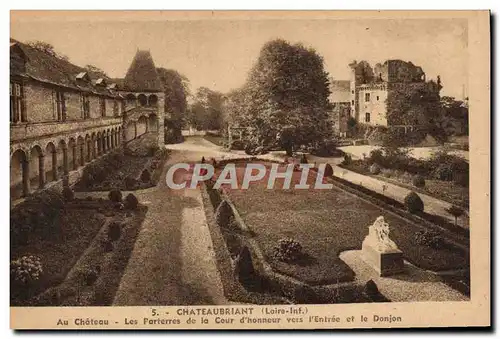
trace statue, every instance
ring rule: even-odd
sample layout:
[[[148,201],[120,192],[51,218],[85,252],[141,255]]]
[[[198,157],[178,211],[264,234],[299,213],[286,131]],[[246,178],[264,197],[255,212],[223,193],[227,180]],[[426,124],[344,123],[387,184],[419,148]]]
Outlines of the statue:
[[[390,232],[389,224],[385,221],[383,216],[379,216],[371,226],[369,226],[369,232],[363,241],[361,255],[364,261],[368,264],[381,276],[388,276],[404,272],[403,254],[389,236]]]
[[[363,240],[363,245],[368,245],[373,248],[381,252],[384,252],[398,249],[397,245],[391,240],[389,236],[390,230],[389,224],[385,221],[383,216],[379,216],[371,226],[369,226],[369,233],[367,237]]]

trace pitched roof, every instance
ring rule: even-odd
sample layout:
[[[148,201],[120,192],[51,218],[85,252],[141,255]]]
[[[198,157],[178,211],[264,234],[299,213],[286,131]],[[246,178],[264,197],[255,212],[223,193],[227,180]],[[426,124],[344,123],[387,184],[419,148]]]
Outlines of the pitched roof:
[[[103,87],[96,86],[90,81],[86,81],[85,73],[90,76],[89,79],[92,79],[92,75],[85,69],[70,62],[15,40],[11,38],[10,42],[11,54],[11,75],[15,75],[26,76],[38,81],[69,88],[112,96],[115,94]],[[17,57],[17,51],[22,51],[24,62],[22,65],[15,61]]]
[[[157,72],[150,51],[138,50],[128,70],[124,80],[124,88],[133,91],[162,91],[162,85]]]

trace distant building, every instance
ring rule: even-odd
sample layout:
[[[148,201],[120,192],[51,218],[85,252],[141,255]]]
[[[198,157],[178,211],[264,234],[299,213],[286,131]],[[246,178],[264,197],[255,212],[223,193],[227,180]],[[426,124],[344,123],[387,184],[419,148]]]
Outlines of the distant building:
[[[391,103],[390,97],[399,89],[411,88],[412,90],[420,88],[428,88],[439,93],[440,85],[433,82],[426,82],[426,77],[421,67],[401,60],[387,60],[382,64],[378,64],[372,69],[366,61],[359,62],[354,61],[349,65],[351,69],[351,80],[332,81],[330,100],[334,107],[335,127],[335,131],[342,135],[348,130],[345,122],[345,104],[349,102],[349,114],[357,123],[372,126],[381,126],[395,128],[401,128],[407,131],[425,123],[425,117],[415,114],[416,118],[411,121],[402,122],[397,115],[388,116]]]
[[[163,143],[164,95],[151,55],[148,51],[138,51],[124,79],[110,79],[95,75],[83,68],[48,53],[11,39],[10,44],[10,172],[11,199],[27,196],[33,192],[48,187],[61,187],[64,181],[68,184],[75,182],[81,173],[81,169],[95,159],[147,132],[153,131],[158,133],[159,143]]]

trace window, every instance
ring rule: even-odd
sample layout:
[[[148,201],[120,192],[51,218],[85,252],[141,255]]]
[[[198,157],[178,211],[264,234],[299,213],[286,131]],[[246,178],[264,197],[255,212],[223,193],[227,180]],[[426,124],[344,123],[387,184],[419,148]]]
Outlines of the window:
[[[379,101],[379,96],[376,96],[376,100]]]
[[[351,90],[351,93],[354,94],[354,90]]]
[[[101,116],[104,117],[106,116],[106,102],[105,98],[99,98],[100,104],[100,106]]]
[[[352,99],[351,104],[354,105],[354,100],[353,101]]]
[[[90,117],[90,105],[89,96],[86,94],[81,93],[82,111],[82,118],[85,119],[89,119]]]
[[[58,121],[65,121],[66,119],[66,108],[64,92],[60,91],[54,91],[53,93],[53,97],[54,119]]]
[[[370,93],[365,93],[365,102],[369,102],[370,100]]]
[[[370,113],[366,113],[365,116],[365,122],[368,123],[370,122]]]
[[[24,92],[22,84],[18,83],[10,82],[10,123],[26,122],[27,118],[25,113],[24,96]]]

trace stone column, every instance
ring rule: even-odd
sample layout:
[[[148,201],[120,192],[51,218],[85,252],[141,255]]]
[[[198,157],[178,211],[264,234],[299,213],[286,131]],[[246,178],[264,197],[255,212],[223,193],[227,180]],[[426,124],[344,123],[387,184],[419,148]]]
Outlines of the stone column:
[[[39,187],[44,189],[46,181],[45,168],[45,157],[43,154],[39,156]]]
[[[22,162],[22,171],[23,191],[23,196],[27,196],[31,193],[30,182],[30,168],[29,159],[27,159]]]
[[[58,172],[57,155],[57,150],[56,150],[52,152],[52,165],[53,177],[53,181],[57,181],[58,179]]]
[[[134,122],[134,139],[137,138],[137,122]]]

